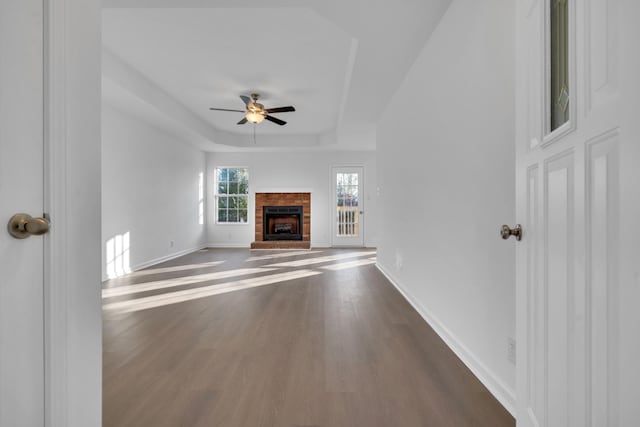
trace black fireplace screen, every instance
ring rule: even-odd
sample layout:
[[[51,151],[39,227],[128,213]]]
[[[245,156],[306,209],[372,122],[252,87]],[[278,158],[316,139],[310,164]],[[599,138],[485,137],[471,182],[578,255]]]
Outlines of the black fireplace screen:
[[[267,241],[272,240],[302,240],[303,210],[302,206],[263,206],[263,240]]]

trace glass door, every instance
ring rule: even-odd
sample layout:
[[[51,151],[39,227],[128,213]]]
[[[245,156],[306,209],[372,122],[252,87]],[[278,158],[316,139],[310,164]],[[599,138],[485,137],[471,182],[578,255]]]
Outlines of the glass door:
[[[362,200],[363,190],[363,167],[334,167],[332,175],[333,199],[333,237],[332,242],[333,246],[356,246],[360,247],[364,246],[364,224],[363,217],[364,213]]]

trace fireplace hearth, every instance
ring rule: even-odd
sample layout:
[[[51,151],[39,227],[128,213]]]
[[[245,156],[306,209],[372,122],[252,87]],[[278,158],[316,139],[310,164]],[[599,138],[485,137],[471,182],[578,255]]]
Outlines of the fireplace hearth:
[[[302,228],[303,220],[303,206],[263,206],[263,241],[294,240],[303,240]]]

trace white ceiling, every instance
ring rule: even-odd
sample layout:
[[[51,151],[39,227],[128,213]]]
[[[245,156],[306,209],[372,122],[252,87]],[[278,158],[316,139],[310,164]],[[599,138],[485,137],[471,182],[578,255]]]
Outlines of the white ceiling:
[[[256,148],[274,147],[311,149],[375,149],[375,125],[379,117],[449,4],[450,0],[237,0],[103,0],[103,90],[105,102],[165,128],[175,128],[174,134],[192,135],[189,141],[208,151],[254,146],[253,125],[236,126],[243,113],[210,111],[209,107],[244,109],[239,96],[257,92],[267,108],[294,104],[297,112],[273,114],[289,123],[282,127],[266,121],[256,127]]]

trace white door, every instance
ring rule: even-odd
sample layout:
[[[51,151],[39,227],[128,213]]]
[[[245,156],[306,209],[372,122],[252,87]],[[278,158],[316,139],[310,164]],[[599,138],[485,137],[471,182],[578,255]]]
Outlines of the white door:
[[[333,167],[332,172],[333,202],[332,209],[333,226],[332,241],[333,246],[355,246],[360,247],[364,246],[363,174],[363,167]]]
[[[40,217],[43,211],[43,0],[13,0],[1,2],[0,11],[0,251],[0,426],[44,426],[44,414],[43,258],[44,254],[43,237],[37,236],[18,240],[8,234],[7,223],[14,214],[22,212]]]
[[[637,245],[640,227],[620,209],[625,205],[637,209],[640,180],[639,132],[636,124],[625,118],[625,109],[633,109],[636,120],[640,119],[637,103],[640,76],[627,80],[623,88],[621,76],[631,71],[621,66],[627,57],[637,64],[639,35],[638,26],[622,25],[627,9],[637,8],[633,3],[614,0],[519,0],[517,14],[517,100],[516,147],[517,221],[523,225],[523,240],[517,243],[517,392],[519,426],[595,427],[637,425],[622,422],[621,411],[627,410],[620,403],[623,375],[636,376],[637,366],[620,366],[621,344],[638,350],[638,331],[625,335],[620,327],[626,314],[621,309],[623,283],[637,282],[637,267],[621,269],[621,265],[637,264],[637,255],[625,248],[621,233],[631,233]]]

